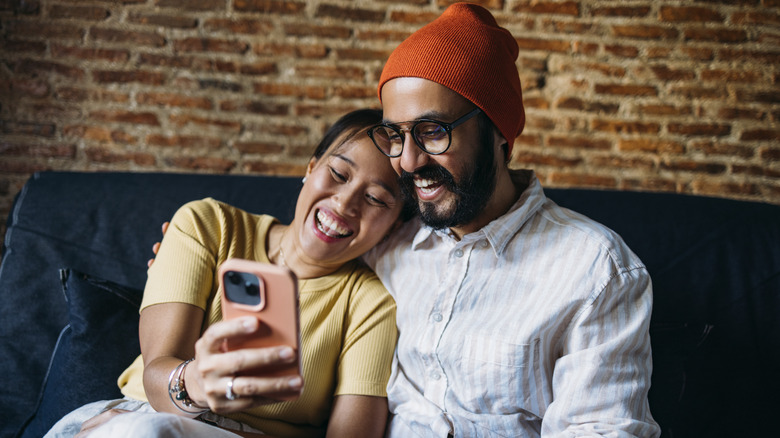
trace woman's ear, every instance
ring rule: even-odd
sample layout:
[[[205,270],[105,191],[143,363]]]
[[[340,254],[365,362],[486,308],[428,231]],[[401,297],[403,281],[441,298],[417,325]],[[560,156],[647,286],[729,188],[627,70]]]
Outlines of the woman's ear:
[[[316,158],[312,157],[307,165],[306,171],[304,177],[305,178],[306,178],[310,175],[316,164],[318,160]]]

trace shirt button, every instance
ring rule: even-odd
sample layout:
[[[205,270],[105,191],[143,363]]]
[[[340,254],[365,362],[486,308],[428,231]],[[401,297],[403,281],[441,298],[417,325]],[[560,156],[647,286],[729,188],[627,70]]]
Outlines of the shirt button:
[[[438,372],[434,371],[433,370],[430,374],[430,378],[433,380],[438,380],[442,377],[441,376]]]
[[[463,252],[461,249],[459,249],[454,252],[455,256],[459,258],[463,256],[464,253]]]
[[[486,240],[482,241],[481,244],[482,248],[488,248],[489,246],[489,242]]]
[[[443,318],[441,314],[440,313],[436,313],[432,315],[433,320],[436,322],[441,322]]]

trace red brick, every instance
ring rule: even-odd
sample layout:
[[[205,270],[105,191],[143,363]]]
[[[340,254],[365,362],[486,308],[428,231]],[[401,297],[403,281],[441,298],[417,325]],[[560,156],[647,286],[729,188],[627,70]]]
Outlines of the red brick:
[[[366,41],[397,42],[399,43],[408,37],[412,33],[408,31],[379,28],[371,28],[369,29],[355,29],[354,37],[360,41]]]
[[[110,13],[108,9],[96,6],[74,6],[53,4],[49,6],[48,13],[48,17],[56,19],[74,19],[93,20],[98,21],[103,20],[109,17]]]
[[[715,52],[711,49],[707,48],[695,47],[683,47],[681,50],[687,58],[691,58],[697,60],[707,61],[712,60],[715,56]]]
[[[780,148],[774,147],[772,148],[768,148],[761,150],[760,155],[761,159],[766,160],[776,161],[780,161]]]
[[[297,14],[304,10],[306,6],[306,2],[301,2],[278,0],[235,0],[233,3],[233,8],[238,11],[243,12],[257,12],[264,13],[287,14]]]
[[[582,158],[560,156],[559,154],[553,155],[533,153],[524,151],[514,151],[512,161],[516,163],[528,164],[538,166],[548,166],[556,168],[563,168],[574,167],[583,162]]]
[[[676,192],[678,188],[678,183],[674,180],[651,177],[650,178],[634,179],[623,179],[620,183],[619,188],[622,190],[632,190],[630,191],[645,190],[663,192]]]
[[[255,114],[278,115],[287,115],[289,111],[289,106],[285,104],[279,104],[261,101],[230,100],[232,101],[225,101],[220,104],[220,110],[231,112],[246,112]]]
[[[677,37],[680,33],[675,29],[661,26],[651,25],[635,25],[616,25],[612,26],[612,32],[614,36],[642,39],[672,39]]]
[[[376,50],[356,48],[347,48],[345,49],[339,49],[335,51],[336,57],[339,59],[347,60],[370,61],[383,61],[387,60],[391,52],[390,50]]]
[[[603,48],[606,52],[617,56],[629,58],[636,58],[639,54],[639,50],[636,46],[613,45],[607,45]]]
[[[18,161],[9,159],[7,160],[0,160],[0,175],[5,174],[31,174],[44,171],[52,170],[50,165],[38,163],[34,163],[27,161]]]
[[[339,105],[319,103],[320,104],[296,104],[293,109],[293,114],[297,116],[323,117],[330,116],[334,114],[343,114],[359,108],[355,105],[345,104],[339,104]]]
[[[770,25],[777,26],[780,22],[780,14],[766,10],[759,12],[740,12],[732,14],[731,21],[736,24],[749,24]]]
[[[326,96],[326,91],[325,87],[319,86],[308,86],[280,83],[259,83],[254,86],[255,92],[271,96],[280,96],[303,97],[314,99],[324,99]]]
[[[288,24],[284,25],[284,34],[291,36],[308,37],[329,38],[340,39],[342,40],[351,38],[352,32],[350,27],[330,25],[321,25],[302,23],[297,23],[295,24]]]
[[[657,96],[658,92],[656,88],[652,86],[648,86],[632,84],[595,84],[595,92],[599,94],[635,96]]]
[[[189,17],[176,15],[156,14],[133,14],[128,17],[128,21],[132,23],[136,23],[145,25],[156,26],[174,29],[193,29],[197,27],[198,23],[197,19]]]
[[[673,154],[677,155],[685,153],[685,147],[678,142],[666,140],[650,139],[637,138],[635,139],[620,139],[618,142],[618,150],[630,152],[650,152],[658,154]]]
[[[27,52],[41,54],[46,51],[47,45],[45,42],[33,41],[9,40],[5,40],[3,50],[7,53]]]
[[[166,77],[165,73],[139,70],[125,71],[113,71],[100,70],[92,72],[93,78],[97,83],[140,83],[150,85],[162,85],[165,81]]]
[[[745,141],[765,141],[780,140],[780,129],[755,129],[743,131],[740,137],[740,140]]]
[[[737,90],[737,100],[740,102],[749,102],[772,104],[780,103],[780,90],[755,91],[753,90]]]
[[[580,61],[572,61],[568,60],[565,62],[553,64],[549,69],[553,71],[568,72],[574,72],[591,71],[610,77],[623,77],[627,71],[624,67],[608,63]],[[541,70],[546,72],[546,63]]]
[[[652,134],[660,132],[660,126],[658,123],[621,120],[612,120],[596,119],[591,122],[591,128],[596,131],[626,134]]]
[[[284,152],[284,146],[277,143],[261,142],[235,142],[234,147],[242,154],[279,154]]]
[[[93,121],[114,122],[123,123],[138,124],[154,126],[159,126],[160,124],[156,114],[148,112],[138,112],[122,110],[100,110],[98,111],[94,111],[89,114],[89,118]]]
[[[71,57],[86,60],[97,60],[121,63],[125,62],[129,59],[130,55],[129,50],[117,49],[111,49],[89,48],[66,46],[55,43],[51,43],[51,51],[52,57],[57,58]]]
[[[153,155],[142,153],[131,153],[115,152],[103,147],[93,147],[85,149],[85,154],[90,161],[98,163],[112,164],[116,164],[132,162],[137,165],[144,166],[151,166],[155,164],[156,161]]]
[[[717,117],[721,119],[738,119],[757,120],[761,120],[765,118],[766,113],[761,110],[749,108],[729,107],[719,108],[717,112]]]
[[[721,86],[713,87],[689,86],[680,86],[674,87],[670,90],[670,94],[682,96],[691,99],[721,99],[728,96],[728,92],[726,88]]]
[[[567,40],[551,40],[536,38],[516,38],[520,50],[539,50],[547,52],[554,52],[565,53],[571,51],[571,42]]]
[[[123,103],[127,102],[131,99],[128,94],[123,92],[104,90],[92,87],[88,89],[84,88],[68,87],[61,87],[56,90],[54,95],[60,100],[69,101],[85,101],[102,102]]]
[[[37,38],[44,38],[48,40],[82,40],[85,34],[85,30],[77,25],[64,24],[60,24],[48,22],[43,26],[37,21],[31,21],[14,20],[10,21],[4,21],[3,25],[5,29],[5,38],[16,39],[12,37],[18,36],[23,39],[27,39],[34,35]]]
[[[247,19],[230,19],[214,18],[204,21],[203,26],[206,30],[213,31],[223,31],[236,34],[261,35],[266,35],[274,30],[274,24],[269,20]]]
[[[25,121],[7,120],[0,120],[0,130],[3,134],[22,135],[30,135],[44,137],[50,137],[54,136],[56,127],[54,124],[48,123],[38,123]]]
[[[617,180],[612,177],[583,174],[556,172],[552,172],[550,176],[550,180],[553,184],[557,185],[579,187],[592,187],[615,188],[617,185]]]
[[[712,175],[725,173],[727,166],[720,163],[702,162],[690,160],[683,160],[675,161],[663,160],[661,163],[661,169],[667,170],[689,172],[710,174]]]
[[[589,137],[571,137],[551,136],[547,138],[547,146],[558,148],[572,148],[594,150],[609,150],[612,146],[612,142],[607,139],[596,139]]]
[[[654,65],[649,67],[657,78],[666,81],[689,80],[695,79],[696,75],[694,71],[686,69],[673,69],[666,65]]]
[[[738,165],[734,164],[736,165],[732,165],[732,174],[738,175],[741,174],[758,177],[764,177],[780,179],[780,171],[771,169],[765,167],[754,165]]]
[[[376,88],[373,86],[334,86],[332,89],[332,94],[341,98],[348,99],[368,99],[376,96]]]
[[[561,97],[555,104],[556,108],[561,109],[570,109],[589,112],[603,113],[608,114],[613,114],[617,112],[619,108],[619,104],[615,103],[609,103],[586,101],[576,97]]]
[[[639,170],[651,170],[655,169],[655,162],[651,159],[634,157],[612,156],[594,156],[589,158],[588,163],[593,166],[604,168],[624,169]]]
[[[47,82],[37,79],[17,78],[19,79],[11,79],[8,83],[9,89],[14,95],[18,95],[22,97],[37,97],[39,98],[49,96],[50,88]]]
[[[123,131],[110,129],[105,127],[82,125],[70,125],[63,128],[63,135],[71,137],[76,137],[98,142],[107,143],[135,144],[138,140],[137,137],[130,135]]]
[[[660,9],[659,16],[661,21],[678,22],[720,22],[724,21],[724,17],[719,13],[712,9],[704,7],[678,6],[662,6]]]
[[[726,194],[735,195],[756,195],[760,193],[759,189],[755,184],[743,182],[722,182],[699,180],[695,180],[691,184],[694,194],[711,195],[721,197]]]
[[[750,146],[736,144],[707,141],[700,141],[698,142],[694,142],[690,145],[691,151],[699,151],[708,156],[715,156],[738,157],[746,159],[751,158],[755,155],[755,148]]]
[[[159,7],[168,7],[180,9],[204,11],[212,10],[217,11],[222,11],[226,9],[227,0],[155,0],[155,5]]]
[[[731,133],[731,125],[704,123],[685,124],[681,123],[670,123],[667,128],[670,133],[675,134],[679,134],[687,136],[724,136]]]
[[[295,74],[300,77],[307,78],[339,79],[342,80],[362,80],[365,74],[364,70],[359,67],[353,67],[345,65],[330,65],[300,64],[295,67]]]
[[[298,136],[308,134],[311,130],[306,126],[294,125],[282,123],[265,123],[252,129],[258,132],[262,132],[266,134],[290,137]]]
[[[178,40],[173,42],[173,47],[175,51],[187,52],[230,53],[245,53],[249,47],[248,43],[241,41],[207,38],[199,38],[194,37]]]
[[[256,174],[291,176],[303,176],[306,171],[306,165],[302,164],[278,163],[271,163],[260,161],[246,161],[242,167],[245,172]]]
[[[598,29],[598,26],[590,23],[569,20],[565,21],[561,20],[553,20],[547,19],[542,22],[541,29],[557,33],[576,34],[581,35],[591,33],[598,33],[594,28]]]
[[[42,144],[14,143],[6,140],[0,141],[0,155],[5,156],[22,156],[33,157],[56,158],[74,158],[76,155],[76,145],[72,144]]]
[[[325,44],[282,44],[271,42],[260,42],[254,46],[253,52],[259,55],[268,56],[279,56],[303,58],[311,58],[315,59],[324,58],[330,53],[330,49]]]
[[[54,74],[76,80],[82,79],[85,74],[84,70],[76,67],[69,66],[64,64],[46,61],[39,61],[27,59],[23,59],[14,65],[14,73],[23,75],[36,74]]]
[[[613,7],[598,7],[591,9],[591,15],[599,17],[603,16],[606,17],[646,17],[651,9],[649,6],[617,6]]]
[[[546,98],[539,96],[523,96],[523,104],[524,108],[545,109],[545,110],[550,108],[550,103]]]
[[[241,133],[242,124],[236,121],[222,120],[188,114],[171,114],[169,117],[170,123],[178,127],[189,126],[196,126],[209,129],[215,129],[224,132]]]
[[[164,107],[179,107],[205,109],[213,109],[213,104],[210,98],[202,97],[194,97],[173,93],[139,93],[136,97],[136,103],[143,105],[154,105]]]
[[[164,67],[185,68],[191,68],[195,63],[195,58],[188,56],[174,56],[144,53],[138,54],[138,63],[141,65],[148,65]]]
[[[204,90],[216,90],[232,92],[239,92],[243,90],[243,86],[238,83],[225,80],[211,79],[200,79],[196,81],[199,89]]]
[[[134,31],[129,31],[116,29],[96,28],[91,28],[90,33],[91,38],[100,41],[114,43],[130,43],[136,46],[163,47],[166,42],[163,36],[153,33]]]
[[[780,64],[780,51],[769,51],[749,50],[738,48],[723,48],[717,51],[718,57],[725,61],[735,61],[741,63],[747,63],[751,62],[758,63],[767,63]]]
[[[504,0],[473,0],[468,3],[473,3],[478,4],[488,9],[495,9],[499,10],[503,9],[504,5]],[[436,5],[443,9],[453,4],[462,1],[460,0],[436,0]],[[404,3],[424,4],[428,3],[427,1],[415,0],[404,0]],[[390,0],[391,2],[398,3],[398,0]],[[387,1],[389,0],[382,0]]]
[[[398,10],[394,10],[390,12],[389,21],[393,23],[420,24],[426,24],[434,20],[442,14],[438,12],[430,12],[414,11],[414,12]]]
[[[192,148],[201,148],[216,149],[222,147],[222,142],[219,138],[215,138],[193,135],[178,135],[168,136],[156,134],[151,134],[146,137],[146,143],[153,146]]]
[[[736,30],[725,28],[714,29],[712,28],[687,28],[684,32],[684,38],[687,40],[712,42],[731,43],[735,43],[746,42],[748,39],[747,33],[743,30]]]
[[[344,7],[328,4],[322,4],[317,7],[315,14],[315,17],[320,17],[335,18],[339,20],[360,21],[372,22],[377,23],[383,21],[385,14],[385,10],[375,10],[352,7]]]
[[[580,14],[579,2],[571,1],[559,1],[555,2],[551,1],[534,0],[523,2],[512,7],[512,11],[515,12],[537,14],[555,14],[575,16],[579,16]]]
[[[760,72],[753,70],[749,71],[739,70],[710,69],[701,71],[701,79],[707,81],[732,82],[746,82],[750,83],[759,81],[763,76]]]

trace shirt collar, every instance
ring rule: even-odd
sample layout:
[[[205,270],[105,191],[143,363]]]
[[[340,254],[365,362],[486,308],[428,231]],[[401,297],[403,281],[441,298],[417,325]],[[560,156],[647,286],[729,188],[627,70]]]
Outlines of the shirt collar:
[[[503,252],[513,237],[530,218],[540,209],[547,199],[540,182],[532,170],[510,170],[510,177],[517,188],[524,189],[517,200],[505,214],[497,218],[481,229],[463,237],[462,242],[466,243],[484,238],[489,242],[497,257]],[[416,218],[420,227],[412,242],[412,249],[415,250],[434,245],[433,238],[446,239],[455,239],[448,229],[436,230],[424,225]]]

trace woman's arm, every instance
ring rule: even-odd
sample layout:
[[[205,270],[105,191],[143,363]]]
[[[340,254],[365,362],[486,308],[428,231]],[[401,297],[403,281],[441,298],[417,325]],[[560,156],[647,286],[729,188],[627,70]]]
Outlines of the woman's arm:
[[[383,397],[352,395],[343,395],[335,397],[327,431],[327,437],[359,438],[368,437],[375,437],[380,438],[384,436],[388,413],[387,399]]]

